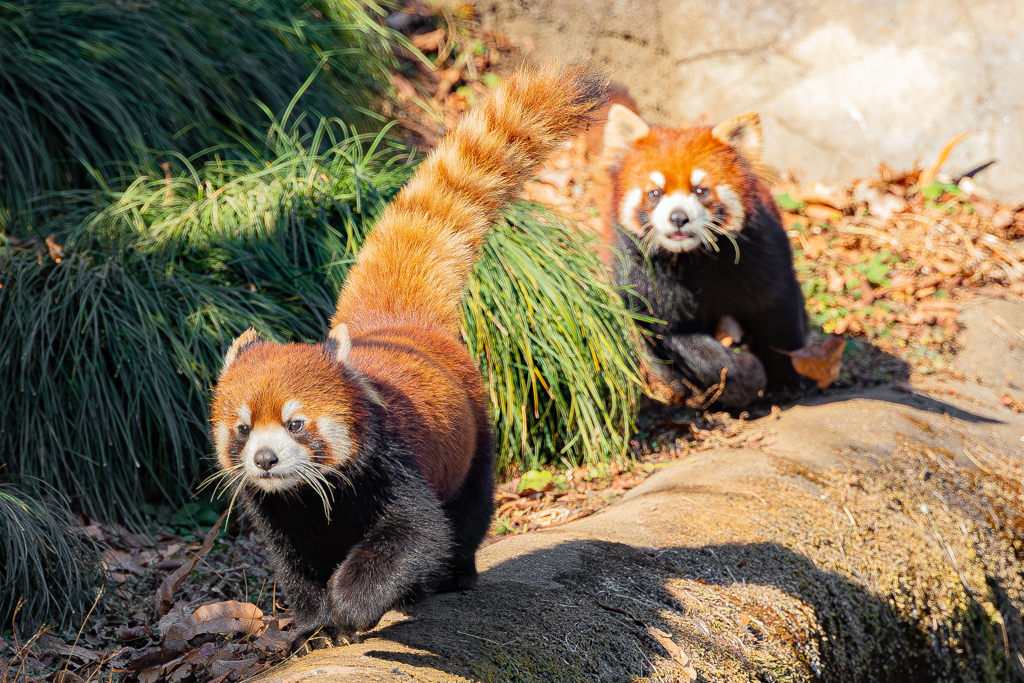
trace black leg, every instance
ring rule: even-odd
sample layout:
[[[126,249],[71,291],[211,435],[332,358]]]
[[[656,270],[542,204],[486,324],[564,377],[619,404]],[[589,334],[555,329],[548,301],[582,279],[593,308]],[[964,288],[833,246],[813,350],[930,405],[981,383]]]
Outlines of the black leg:
[[[386,512],[370,531],[365,539],[356,545],[327,582],[331,633],[337,642],[350,641],[357,632],[369,630],[377,624],[384,613],[413,595],[424,585],[431,585],[444,570],[449,561],[452,543],[451,532],[440,504],[421,480],[414,485],[402,487]]]
[[[463,485],[455,496],[445,504],[444,509],[453,530],[453,550],[447,574],[433,589],[438,592],[465,590],[475,587],[477,574],[475,560],[476,551],[489,530],[494,508],[493,457],[494,445],[492,432],[488,427],[480,438],[471,468]]]
[[[295,633],[288,644],[287,653],[291,655],[308,645],[309,649],[317,649],[327,644],[324,638],[333,638],[323,628],[330,623],[330,614],[328,608],[328,596],[326,586],[288,570],[278,570],[278,581],[282,592],[291,598],[291,611],[295,619]]]
[[[725,388],[719,399],[723,405],[731,407],[743,407],[757,398],[766,385],[765,369],[753,353],[728,349],[707,334],[690,334],[666,336],[661,343],[674,364],[674,371],[702,390],[719,382],[723,368],[727,368]]]

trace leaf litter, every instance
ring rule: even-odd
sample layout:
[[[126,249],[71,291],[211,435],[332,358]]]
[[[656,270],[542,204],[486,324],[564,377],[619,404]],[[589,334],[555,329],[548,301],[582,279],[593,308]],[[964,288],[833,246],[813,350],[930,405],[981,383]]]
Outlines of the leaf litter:
[[[791,354],[796,369],[824,388],[833,382],[841,389],[886,382],[906,387],[910,373],[949,372],[944,359],[956,348],[958,306],[975,296],[1024,295],[1024,205],[1004,205],[982,197],[971,175],[955,178],[942,174],[943,162],[967,132],[949,141],[931,166],[899,173],[881,164],[877,177],[839,186],[803,183],[787,175],[772,189],[783,215],[815,335],[807,347]],[[131,683],[240,681],[282,661],[291,623],[259,541],[244,530],[230,538],[219,532],[223,517],[208,533],[190,536],[161,531],[151,538],[116,526],[83,519],[86,532],[107,547],[103,558],[110,590],[78,636],[43,628],[28,637],[14,629],[0,636],[0,680],[54,683],[117,679]],[[497,488],[495,520],[485,546],[517,533],[532,532],[582,518],[608,505],[667,464],[713,448],[761,448],[780,409],[768,404],[738,416],[704,410],[679,412],[649,405],[638,425],[630,459],[609,464],[527,471]],[[432,70],[416,54],[398,49],[405,69],[393,75],[397,107],[387,103],[385,114],[399,120],[408,142],[425,151],[498,81],[498,74],[533,49],[527,35],[517,41],[474,25],[472,7],[465,4],[442,10],[411,2],[388,18],[404,15],[402,29],[437,68]],[[594,175],[583,138],[560,149],[524,190],[525,198],[551,205],[600,235],[603,230],[597,203],[600,179]],[[647,631],[691,681],[697,677],[686,655],[667,633],[650,626]],[[742,336],[742,330],[724,320],[716,336],[728,347]],[[1024,401],[1007,395],[1001,403],[1008,409],[1024,413]],[[52,244],[51,257],[60,258],[59,245]]]

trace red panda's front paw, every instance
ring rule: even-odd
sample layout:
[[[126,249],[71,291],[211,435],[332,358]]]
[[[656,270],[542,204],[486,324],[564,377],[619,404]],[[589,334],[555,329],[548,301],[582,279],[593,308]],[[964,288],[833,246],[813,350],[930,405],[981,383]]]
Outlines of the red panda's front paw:
[[[334,645],[341,646],[357,644],[362,642],[362,636],[356,632],[342,631],[338,631],[334,634],[333,639]]]
[[[289,642],[286,651],[288,656],[296,655],[302,656],[312,651],[329,647],[334,643],[334,637],[329,634],[322,628],[318,628],[304,629],[297,632]]]

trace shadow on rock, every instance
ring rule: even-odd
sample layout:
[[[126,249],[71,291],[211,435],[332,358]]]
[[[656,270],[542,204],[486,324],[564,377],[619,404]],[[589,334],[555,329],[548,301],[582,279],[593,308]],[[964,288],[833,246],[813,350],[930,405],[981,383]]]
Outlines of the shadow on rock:
[[[391,662],[429,667],[476,680],[529,681],[613,681],[659,675],[681,667],[650,633],[649,626],[669,632],[705,679],[879,681],[1006,680],[1001,631],[977,603],[965,604],[952,623],[932,628],[899,615],[888,600],[838,575],[819,569],[807,558],[774,543],[729,544],[696,548],[639,549],[613,542],[570,541],[509,559],[482,573],[480,587],[467,593],[434,596],[419,606],[413,618],[372,633],[373,638],[393,641],[430,655],[370,648],[364,655]],[[948,653],[942,634],[956,630],[968,651]]]

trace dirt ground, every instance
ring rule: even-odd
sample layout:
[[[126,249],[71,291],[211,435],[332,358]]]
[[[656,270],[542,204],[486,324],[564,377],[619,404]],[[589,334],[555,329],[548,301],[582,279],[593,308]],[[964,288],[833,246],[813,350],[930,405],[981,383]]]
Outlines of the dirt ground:
[[[951,371],[914,386],[880,387],[856,394],[831,394],[793,405],[752,425],[764,433],[754,448],[708,450],[663,469],[609,508],[584,519],[545,531],[507,537],[480,552],[481,582],[473,592],[432,597],[407,618],[393,613],[359,645],[317,652],[274,668],[258,680],[285,683],[313,678],[325,681],[808,681],[813,680],[1024,681],[1024,588],[1019,567],[1024,548],[1024,416],[1001,404],[1000,397],[1024,386],[1024,301],[978,298],[962,311],[962,348]]]

